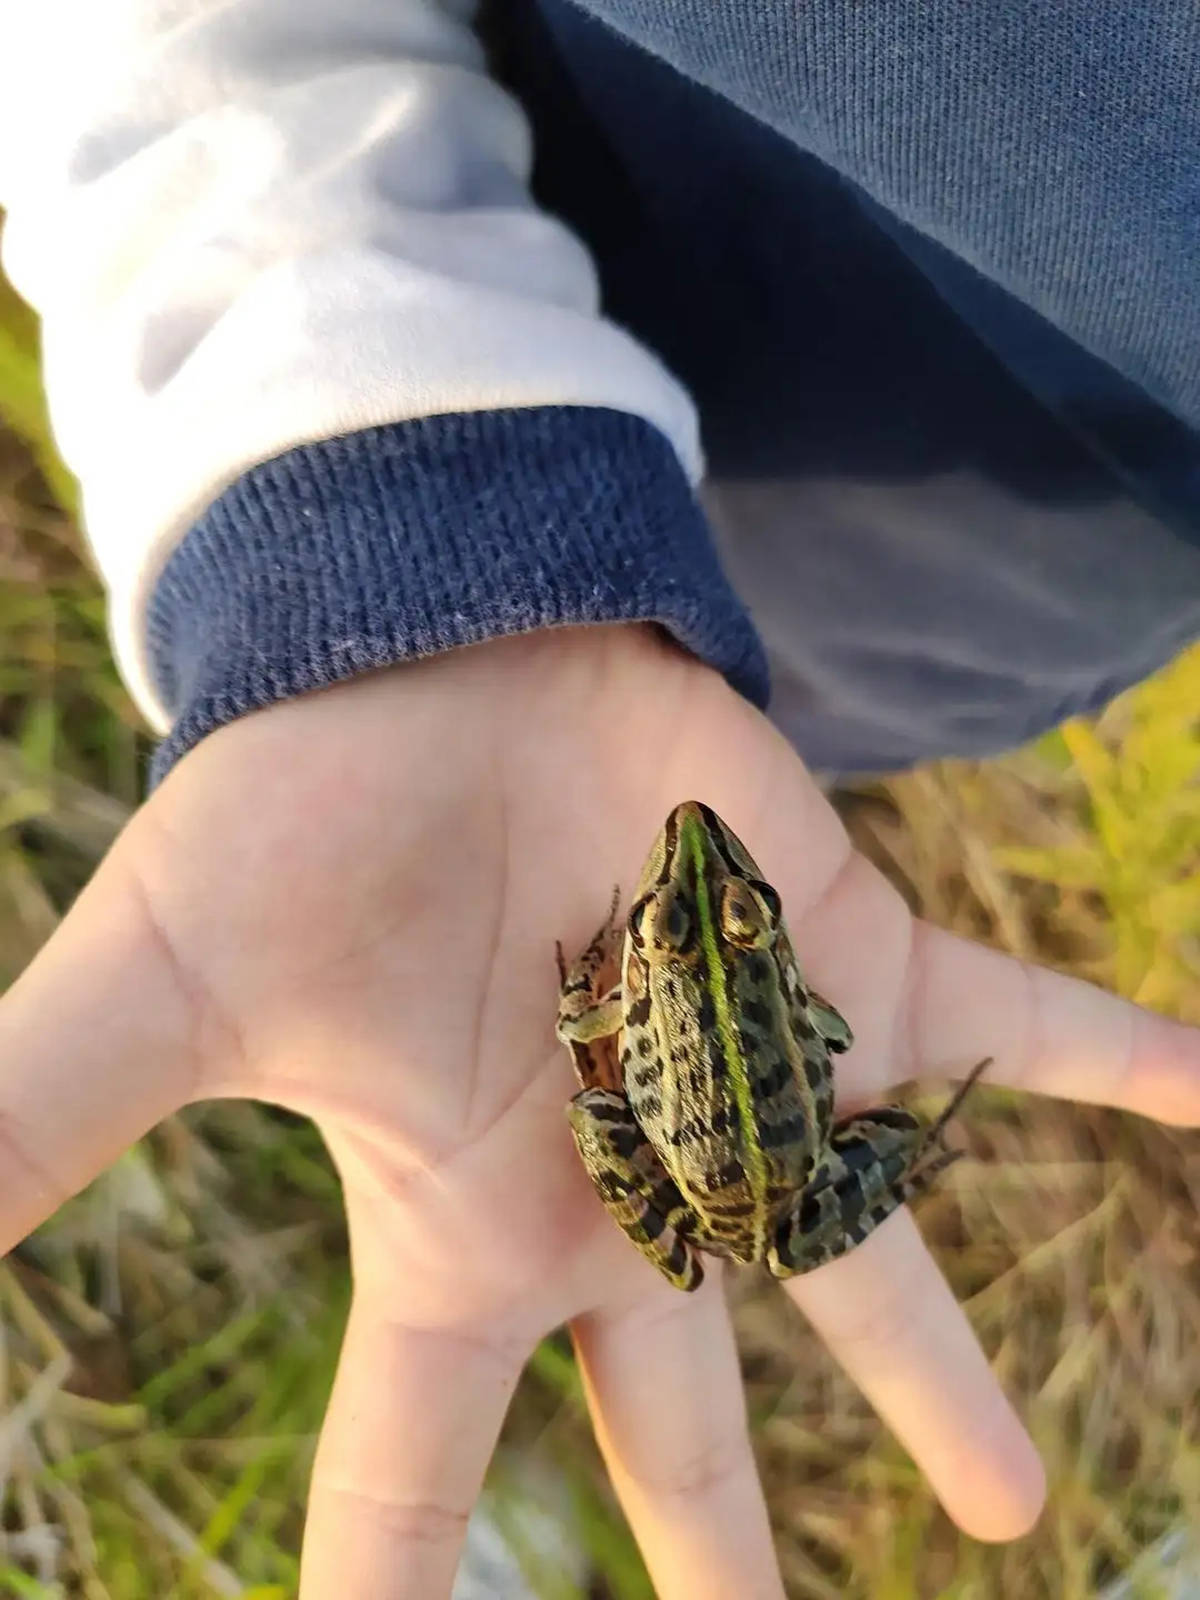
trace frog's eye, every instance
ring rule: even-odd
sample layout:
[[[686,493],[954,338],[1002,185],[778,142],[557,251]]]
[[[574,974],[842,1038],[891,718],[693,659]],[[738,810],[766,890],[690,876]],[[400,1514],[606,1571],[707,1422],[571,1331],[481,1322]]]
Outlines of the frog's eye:
[[[629,915],[629,932],[636,948],[644,950],[647,946],[662,951],[678,954],[686,951],[692,941],[693,922],[683,896],[675,889],[668,885],[650,892],[635,904]]]
[[[650,931],[646,926],[654,898],[653,894],[647,894],[633,904],[628,914],[627,927],[634,946],[640,950],[644,949],[647,942],[647,936]]]
[[[776,935],[782,916],[781,901],[776,891],[762,880],[734,879],[725,884],[722,890],[720,906],[720,918],[723,937],[730,943],[745,948],[759,948],[769,945]]]

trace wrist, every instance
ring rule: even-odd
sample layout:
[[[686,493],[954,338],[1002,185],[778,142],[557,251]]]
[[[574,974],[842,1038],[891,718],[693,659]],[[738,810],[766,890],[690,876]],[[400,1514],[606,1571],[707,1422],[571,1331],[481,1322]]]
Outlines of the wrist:
[[[311,445],[254,469],[223,495],[185,538],[168,563],[151,601],[147,625],[157,679],[175,723],[155,762],[155,780],[206,734],[248,712],[377,668],[493,638],[584,623],[656,621],[757,704],[766,700],[766,671],[761,645],[719,565],[707,525],[668,440],[640,418],[610,411],[557,407],[426,419]]]

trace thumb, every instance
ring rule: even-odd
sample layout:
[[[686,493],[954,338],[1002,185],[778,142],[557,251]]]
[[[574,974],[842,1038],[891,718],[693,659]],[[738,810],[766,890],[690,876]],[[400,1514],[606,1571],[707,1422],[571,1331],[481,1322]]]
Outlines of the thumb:
[[[134,841],[124,835],[37,958],[0,1001],[0,1251],[8,1250],[157,1122],[195,1094],[197,1013],[177,958],[137,874]]]

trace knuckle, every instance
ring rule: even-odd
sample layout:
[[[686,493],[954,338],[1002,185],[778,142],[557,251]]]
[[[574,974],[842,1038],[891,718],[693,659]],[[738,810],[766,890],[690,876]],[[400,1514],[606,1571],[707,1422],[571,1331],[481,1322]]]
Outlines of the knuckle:
[[[636,1473],[637,1480],[644,1489],[654,1493],[689,1498],[718,1496],[725,1487],[752,1470],[748,1443],[744,1433],[717,1436],[683,1452],[667,1466],[651,1474]]]
[[[391,1538],[408,1544],[435,1545],[460,1542],[464,1535],[469,1514],[434,1501],[410,1502],[389,1498],[346,1485],[324,1480],[317,1486],[322,1494],[338,1501],[352,1518],[374,1524]]]

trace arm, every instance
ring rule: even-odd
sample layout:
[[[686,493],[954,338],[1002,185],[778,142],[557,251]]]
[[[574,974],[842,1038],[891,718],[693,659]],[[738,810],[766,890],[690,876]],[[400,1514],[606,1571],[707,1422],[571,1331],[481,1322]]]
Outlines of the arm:
[[[57,439],[82,483],[88,533],[109,589],[117,657],[141,707],[160,732],[175,727],[159,769],[229,716],[376,666],[487,637],[570,621],[657,619],[759,701],[766,695],[761,649],[720,571],[691,489],[701,465],[691,402],[653,356],[599,314],[594,269],[575,237],[530,201],[527,127],[515,103],[486,78],[466,7],[451,0],[351,0],[331,11],[316,0],[56,2],[10,25],[0,92],[0,202],[6,204],[5,267],[44,318],[46,372]]]

